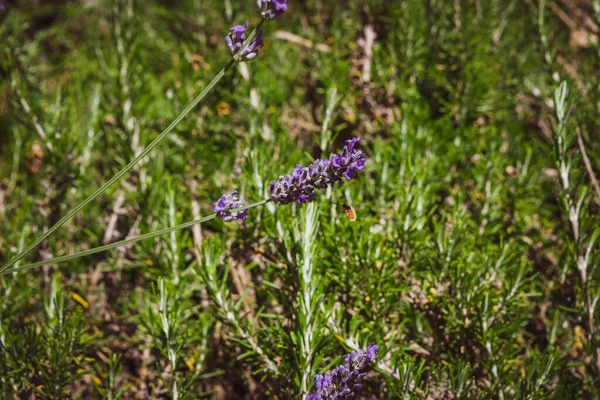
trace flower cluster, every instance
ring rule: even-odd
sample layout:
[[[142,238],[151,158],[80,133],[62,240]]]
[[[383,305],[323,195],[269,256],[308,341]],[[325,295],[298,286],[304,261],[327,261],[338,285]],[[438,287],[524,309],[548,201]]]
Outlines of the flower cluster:
[[[235,55],[241,49],[246,37],[244,35],[249,23],[247,19],[244,25],[235,25],[231,28],[231,32],[226,37],[226,43],[232,55]],[[262,30],[259,29],[255,40],[250,43],[238,56],[240,61],[246,61],[254,59],[258,54],[258,50],[263,46],[262,35]]]
[[[218,201],[214,203],[214,212],[218,214],[221,219],[226,222],[237,220],[237,219],[246,220],[248,214],[248,210],[246,209],[238,211],[230,211],[230,210],[242,207],[246,201],[238,199],[236,190],[233,190],[230,194],[226,194],[221,197]]]
[[[262,17],[266,19],[273,19],[277,17],[287,11],[287,0],[257,0],[257,4],[261,12]]]
[[[355,351],[345,356],[345,363],[337,367],[328,375],[317,375],[316,380],[316,392],[306,397],[306,400],[340,400],[353,398],[356,390],[362,386],[360,382],[367,375],[363,371],[375,358],[378,346],[371,342],[366,350]]]
[[[242,50],[238,56],[237,61],[248,61],[257,57],[259,49],[263,46],[262,35],[262,29],[258,29],[255,40],[242,49],[244,42],[246,38],[245,33],[249,23],[247,19],[244,25],[235,25],[231,28],[231,32],[226,36],[225,40],[231,54],[235,55]],[[273,19],[287,11],[287,4],[288,0],[257,0],[257,4],[261,12],[263,20]]]
[[[357,172],[364,169],[365,159],[361,151],[354,148],[359,139],[355,138],[349,140],[341,153],[335,154],[328,160],[318,159],[307,167],[303,167],[299,165],[294,169],[291,175],[281,176],[278,181],[271,181],[270,186],[270,199],[279,204],[287,204],[293,202],[300,204],[312,201],[316,198],[315,189],[319,188],[324,189],[329,185],[337,182],[342,183],[346,180],[350,180],[354,178]]]

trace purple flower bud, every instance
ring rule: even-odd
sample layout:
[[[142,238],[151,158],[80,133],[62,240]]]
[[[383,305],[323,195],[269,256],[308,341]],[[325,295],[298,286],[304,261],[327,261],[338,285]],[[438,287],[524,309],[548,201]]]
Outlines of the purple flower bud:
[[[231,28],[231,32],[226,37],[226,43],[232,55],[236,53],[240,50],[243,43],[245,39],[245,30],[247,29],[249,22],[247,19],[244,25],[235,25]]]
[[[364,169],[365,159],[360,150],[355,150],[354,148],[359,139],[354,138],[349,140],[341,153],[332,155],[330,160],[326,160],[318,159],[307,167],[296,166],[291,175],[280,177],[278,181],[272,181],[270,184],[270,198],[275,202],[279,204],[287,204],[293,202],[300,204],[316,200],[315,189],[324,189],[329,185],[337,182],[342,183],[355,177],[357,172]]]
[[[262,17],[266,19],[273,19],[277,17],[287,11],[287,0],[257,0],[257,4],[261,13]]]
[[[316,392],[306,397],[305,400],[341,400],[354,398],[356,389],[357,391],[362,386],[359,382],[366,377],[366,373],[360,372],[376,359],[375,358],[378,346],[371,342],[366,350],[354,351],[344,357],[346,363],[333,369],[331,374],[317,375],[315,380]]]
[[[373,343],[371,343],[366,350],[358,351],[354,351],[346,355],[345,359],[347,363],[352,365],[355,370],[359,370],[364,369],[366,365],[374,361],[378,347],[378,346]]]
[[[241,61],[248,61],[253,59],[257,57],[259,51],[258,50],[263,47],[262,33],[262,29],[258,29],[256,36],[256,39],[250,43],[246,49],[240,54]]]
[[[239,211],[228,211],[230,210],[242,207],[246,201],[238,199],[236,190],[234,190],[229,194],[224,194],[218,201],[214,203],[214,212],[218,214],[221,219],[226,222],[237,220],[237,219],[246,220],[248,214],[248,210],[246,209]]]
[[[235,55],[241,49],[246,37],[245,36],[245,32],[248,26],[248,21],[247,19],[244,25],[235,25],[231,28],[231,32],[225,38],[226,43],[230,51],[231,55]],[[245,48],[239,56],[238,61],[248,61],[254,59],[258,54],[258,50],[263,46],[262,35],[262,28],[257,31],[256,39]]]

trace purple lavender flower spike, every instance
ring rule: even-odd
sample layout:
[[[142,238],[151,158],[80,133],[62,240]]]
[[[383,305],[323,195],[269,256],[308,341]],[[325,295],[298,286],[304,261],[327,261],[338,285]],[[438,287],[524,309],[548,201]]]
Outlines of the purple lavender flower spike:
[[[248,215],[248,210],[246,209],[239,211],[229,211],[229,210],[238,208],[243,207],[245,201],[238,199],[236,190],[234,190],[229,194],[224,194],[218,201],[214,203],[214,210],[223,221],[227,222],[236,220],[240,219],[245,221]]]
[[[235,55],[241,48],[246,38],[245,33],[249,23],[247,19],[244,25],[235,25],[231,28],[231,32],[226,36],[225,40],[228,48],[229,48],[231,55]],[[259,29],[255,40],[246,47],[239,56],[238,61],[248,61],[254,59],[258,54],[258,50],[263,46],[262,35],[262,30]]]
[[[316,392],[306,397],[305,400],[342,400],[354,398],[355,392],[362,386],[360,382],[366,377],[366,373],[362,372],[368,365],[374,361],[378,346],[371,342],[366,350],[354,351],[344,357],[346,363],[333,369],[330,374],[317,375],[315,380],[316,388]]]
[[[247,29],[249,22],[247,19],[245,25],[235,25],[230,29],[231,33],[228,34],[225,39],[228,47],[232,55],[239,51],[245,39],[245,30]]]
[[[364,169],[365,163],[365,159],[361,151],[354,148],[359,139],[355,138],[349,140],[341,153],[332,155],[329,160],[318,159],[307,167],[296,166],[291,175],[282,176],[276,181],[270,182],[270,199],[279,204],[287,204],[293,202],[301,204],[315,200],[316,196],[315,189],[324,189],[329,185],[337,182],[342,183],[346,180],[350,180],[354,178],[357,172]]]
[[[248,45],[248,47],[244,50],[240,56],[241,61],[248,61],[254,59],[258,54],[258,50],[263,47],[262,32],[262,28],[257,31],[256,39]]]
[[[288,0],[257,0],[257,4],[261,13],[262,17],[266,19],[273,19],[277,17],[287,11],[287,4]]]

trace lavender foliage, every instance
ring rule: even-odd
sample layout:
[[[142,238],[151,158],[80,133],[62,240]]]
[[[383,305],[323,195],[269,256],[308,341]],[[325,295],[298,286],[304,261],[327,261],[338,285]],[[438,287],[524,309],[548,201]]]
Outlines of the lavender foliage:
[[[246,38],[245,33],[249,23],[247,19],[244,25],[236,25],[232,26],[231,31],[226,37],[225,40],[231,54],[234,55],[241,49]],[[257,57],[259,49],[263,46],[262,33],[262,29],[259,29],[255,40],[250,43],[239,55],[239,61],[248,61]]]
[[[372,362],[374,361],[378,347],[375,343],[371,343],[366,350],[355,351],[345,356],[345,363],[333,369],[331,374],[316,375],[316,392],[306,397],[306,400],[341,400],[353,398],[357,389],[362,386],[360,382],[365,378],[366,374],[363,370]]]
[[[287,11],[287,4],[288,0],[257,0],[257,4],[261,12],[262,17],[266,19],[273,19],[277,17]]]
[[[335,154],[328,160],[318,159],[307,167],[296,166],[291,175],[282,176],[276,181],[271,181],[270,186],[270,199],[279,204],[287,204],[293,202],[301,204],[315,200],[316,196],[315,189],[324,189],[329,185],[337,182],[342,183],[346,180],[350,180],[354,178],[357,172],[364,169],[365,159],[361,151],[355,149],[355,145],[359,140],[359,138],[354,138],[349,140],[341,153]]]
[[[227,222],[237,220],[246,220],[248,213],[248,208],[240,211],[229,211],[237,208],[243,207],[245,200],[240,200],[237,196],[238,191],[234,190],[229,194],[224,194],[218,201],[214,203],[214,210],[223,221]]]

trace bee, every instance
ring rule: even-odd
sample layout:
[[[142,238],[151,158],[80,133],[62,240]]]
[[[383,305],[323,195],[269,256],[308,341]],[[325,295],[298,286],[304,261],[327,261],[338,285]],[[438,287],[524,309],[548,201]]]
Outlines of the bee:
[[[347,204],[343,204],[342,206],[348,220],[348,221],[352,222],[356,221],[357,217],[356,211],[355,210],[352,206]]]
[[[337,206],[338,208],[343,210],[349,222],[353,222],[356,221],[357,217],[356,211],[355,211],[354,207],[348,204],[342,204],[330,202],[333,204]]]

